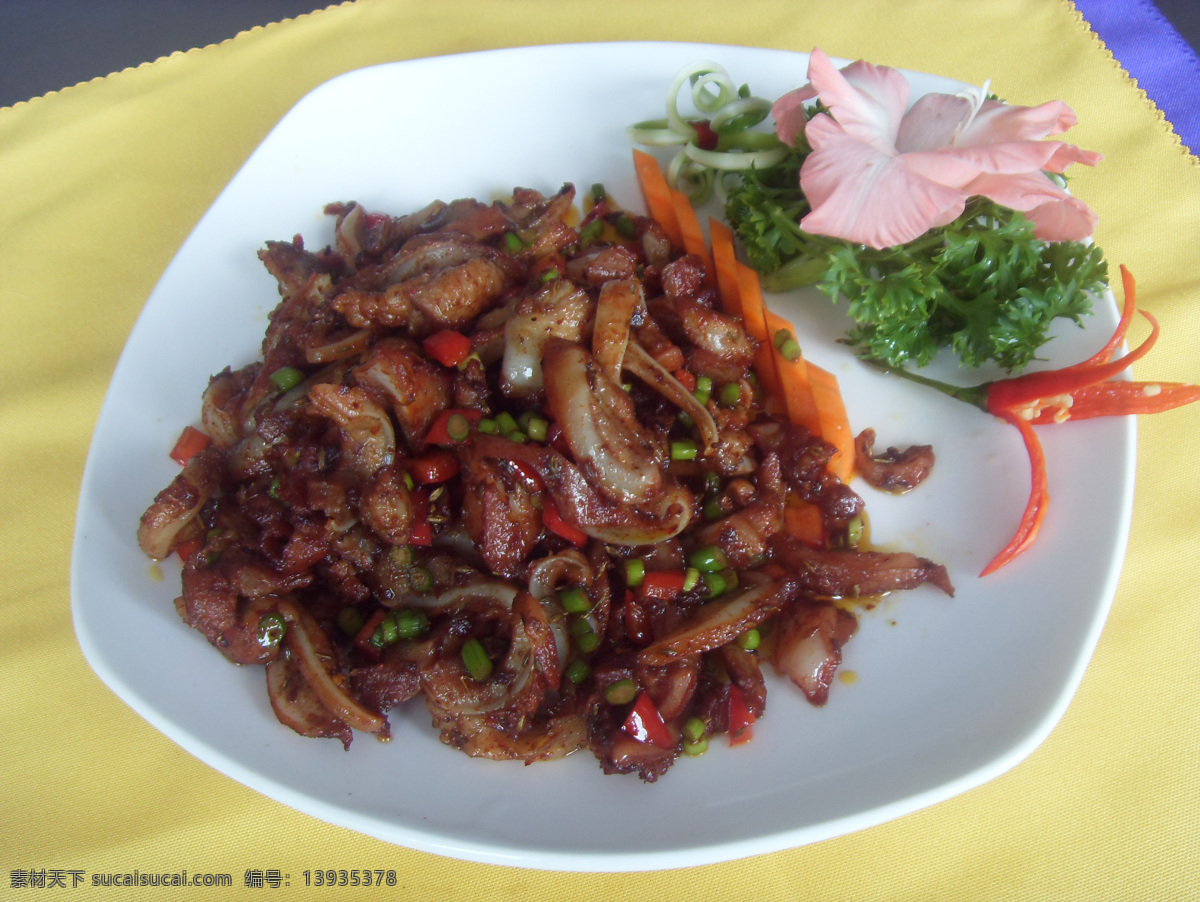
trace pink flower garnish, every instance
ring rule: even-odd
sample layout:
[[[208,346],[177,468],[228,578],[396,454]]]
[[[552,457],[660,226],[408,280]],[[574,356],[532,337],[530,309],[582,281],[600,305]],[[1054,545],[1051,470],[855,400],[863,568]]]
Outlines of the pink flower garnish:
[[[900,71],[860,60],[839,71],[823,51],[814,48],[809,65],[809,84],[780,98],[773,106],[777,136],[790,146],[803,131],[812,150],[801,168],[800,185],[812,208],[799,224],[805,231],[881,248],[905,243],[960,216],[969,197],[983,195],[1003,206],[1023,212],[1034,224],[1034,235],[1047,241],[1080,240],[1091,235],[1097,219],[1093,211],[1054,182],[1045,172],[1062,173],[1071,163],[1096,164],[1102,155],[1060,142],[1040,139],[1061,133],[1076,123],[1075,113],[1058,100],[1034,108],[1009,105],[975,96],[928,93],[907,109],[910,86]],[[817,97],[830,110],[806,121],[804,103]]]

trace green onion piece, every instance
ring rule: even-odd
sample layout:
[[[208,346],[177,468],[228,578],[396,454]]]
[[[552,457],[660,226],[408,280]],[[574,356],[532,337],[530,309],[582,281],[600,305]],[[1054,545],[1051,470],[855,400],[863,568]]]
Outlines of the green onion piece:
[[[727,590],[732,590],[737,588],[739,584],[739,579],[737,571],[733,569],[727,569],[721,572],[725,580]]]
[[[700,741],[706,737],[707,733],[707,724],[702,718],[694,716],[688,719],[685,723],[682,730],[685,740],[695,743]]]
[[[704,493],[708,496],[713,496],[718,494],[721,489],[721,477],[717,472],[710,470],[704,472]]]
[[[528,436],[523,431],[515,430],[506,436],[510,441],[521,444],[528,442]]]
[[[739,647],[746,651],[753,651],[757,649],[761,642],[761,634],[757,628],[751,628],[739,636],[736,641]]]
[[[364,621],[360,612],[355,608],[351,606],[347,606],[340,611],[337,620],[339,628],[348,635],[356,635],[362,628]]]
[[[483,418],[477,423],[477,428],[480,433],[488,435],[496,434],[500,432],[500,427],[497,421],[491,418]]]
[[[371,644],[377,648],[383,648],[395,644],[399,638],[399,634],[394,614],[389,613],[377,626],[370,640]]]
[[[587,663],[581,658],[575,658],[567,667],[564,672],[564,676],[571,682],[576,685],[580,684],[590,676],[592,670]]]
[[[698,382],[697,387],[693,392],[693,395],[702,406],[706,405],[711,396],[711,384],[706,388],[702,388]]]
[[[625,213],[621,213],[617,218],[614,224],[619,235],[624,238],[631,239],[637,237],[636,228],[630,216]]]
[[[395,620],[398,637],[404,639],[413,639],[422,635],[429,629],[429,621],[427,615],[422,611],[411,609],[403,609],[395,613]]]
[[[415,485],[411,475],[408,471],[404,471],[403,475],[405,487],[409,490],[413,490]]]
[[[559,278],[560,274],[557,268],[552,267],[543,271],[539,277],[540,282],[544,284]]]
[[[707,392],[712,390],[713,385],[713,381],[711,377],[706,375],[699,375],[696,380],[696,384],[697,390],[702,390]]]
[[[304,374],[297,367],[285,366],[276,370],[270,374],[269,379],[279,390],[286,391],[299,385],[304,380]]]
[[[697,443],[689,440],[682,440],[670,442],[670,456],[672,460],[680,461],[689,460],[694,460],[698,457],[699,449]]]
[[[534,416],[529,418],[525,426],[525,432],[530,439],[537,442],[545,442],[547,438],[549,425],[548,421],[540,417]]]
[[[847,530],[846,534],[847,544],[851,547],[858,547],[862,540],[865,532],[865,522],[860,514],[851,519],[847,524]]]
[[[525,244],[519,236],[513,232],[506,232],[503,237],[505,248],[509,253],[519,253],[525,248]]]
[[[789,331],[781,328],[777,330],[773,335],[773,344],[776,349],[780,349],[787,340],[793,337]]]
[[[799,359],[802,355],[802,351],[798,342],[793,338],[788,338],[779,349],[782,356],[789,362],[793,362]]]
[[[690,414],[685,411],[680,411],[677,416],[678,423],[685,429],[690,429],[695,426],[695,421]]]
[[[609,704],[618,705],[628,704],[633,701],[637,694],[638,686],[634,680],[627,678],[615,681],[605,689],[605,699]]]
[[[693,551],[688,558],[689,565],[702,572],[708,572],[722,570],[728,566],[728,560],[722,549],[716,545],[710,545]]]
[[[736,407],[741,401],[741,387],[739,383],[735,382],[724,383],[720,391],[719,398],[719,403],[725,407]]]
[[[706,520],[711,521],[719,520],[725,516],[727,512],[720,499],[715,498],[705,503],[703,507],[703,513]]]
[[[426,594],[432,592],[434,588],[434,580],[430,570],[422,566],[414,566],[409,575],[412,588],[416,593]]]
[[[599,646],[599,639],[588,621],[584,618],[580,617],[571,622],[570,631],[580,651],[586,654],[595,651]]]
[[[280,475],[275,475],[272,479],[268,487],[268,495],[274,499],[279,500],[279,491],[282,481]]]
[[[682,745],[682,749],[685,754],[693,757],[702,755],[708,750],[708,738],[706,737],[694,742],[685,740]]]
[[[695,568],[688,568],[685,572],[685,577],[682,589],[685,592],[691,591],[698,584],[700,577],[700,571]]]
[[[407,545],[398,545],[391,548],[388,555],[390,562],[396,566],[403,568],[411,566],[414,560],[414,554],[412,548]]]
[[[605,187],[602,183],[594,183],[591,187],[591,194],[594,203],[599,203],[607,198],[607,191]]]
[[[645,566],[643,560],[634,558],[625,560],[625,579],[627,587],[637,587],[643,584],[645,573]]]
[[[728,586],[726,579],[723,573],[719,572],[708,572],[703,574],[703,580],[707,597],[712,598],[720,595],[726,591]]]
[[[468,638],[463,644],[461,651],[461,658],[471,677],[478,682],[486,681],[491,675],[493,667],[492,663],[479,639],[475,638]]]
[[[558,597],[563,609],[569,613],[583,613],[591,608],[591,602],[586,592],[582,588],[575,587],[560,591]]]
[[[262,617],[259,622],[256,637],[259,645],[265,648],[275,648],[280,644],[286,632],[286,622],[282,616],[275,612],[270,612]]]
[[[518,429],[518,424],[511,414],[506,411],[502,411],[494,417],[499,427],[500,434],[507,437]]]
[[[582,244],[587,245],[597,240],[603,235],[604,223],[602,219],[596,218],[588,222],[580,231],[580,240]]]
[[[456,442],[460,442],[464,441],[469,437],[470,431],[470,422],[467,417],[460,413],[454,412],[448,418],[446,424],[447,432],[452,440]]]

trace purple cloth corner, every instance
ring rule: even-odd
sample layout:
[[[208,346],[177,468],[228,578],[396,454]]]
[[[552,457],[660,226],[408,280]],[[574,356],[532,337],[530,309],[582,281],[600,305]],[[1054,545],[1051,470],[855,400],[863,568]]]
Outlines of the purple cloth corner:
[[[1119,62],[1163,113],[1185,145],[1193,154],[1200,155],[1200,61],[1195,52],[1150,0],[1074,0],[1076,7]]]

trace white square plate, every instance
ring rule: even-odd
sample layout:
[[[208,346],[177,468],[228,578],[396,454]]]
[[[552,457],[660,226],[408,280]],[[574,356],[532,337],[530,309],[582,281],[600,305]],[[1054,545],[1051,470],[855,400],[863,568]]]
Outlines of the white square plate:
[[[420,702],[392,714],[394,740],[386,745],[360,734],[352,747],[300,738],[274,720],[261,668],[234,668],[177,617],[178,566],[166,563],[162,580],[135,544],[137,519],[177,470],[166,454],[183,426],[198,418],[200,395],[212,373],[257,359],[268,314],[278,301],[277,287],[255,256],[264,241],[302,235],[314,250],[333,238],[324,204],[355,199],[371,209],[400,215],[437,198],[494,197],[521,185],[550,193],[569,180],[582,189],[601,181],[622,204],[640,209],[625,126],[663,113],[666,86],[679,68],[700,58],[716,61],[760,96],[775,97],[806,81],[807,54],[710,45],[625,43],[522,48],[383,65],[342,75],[308,94],[271,132],[196,227],[154,290],[119,361],[94,437],[80,498],[72,573],[74,624],[86,658],[101,678],[140,715],[194,755],[243,784],[317,818],[415,849],[482,862],[556,870],[632,871],[704,864],[792,847],[875,825],[970,789],[1014,766],[1044,739],[1061,717],[1082,676],[1107,614],[1124,554],[1134,480],[1135,434],[1132,418],[1074,423],[1042,430],[1054,499],[1038,543],[1019,560],[984,580],[975,576],[1014,531],[1028,492],[1028,461],[1016,431],[958,402],[865,369],[838,340],[848,326],[844,311],[812,293],[773,297],[770,304],[795,322],[805,353],[840,377],[853,428],[875,427],[881,446],[932,442],[939,460],[927,484],[899,499],[863,488],[876,544],[915,551],[947,565],[958,594],[952,599],[928,588],[895,596],[864,616],[842,664],[858,681],[836,684],[826,708],[811,708],[789,683],[772,678],[767,712],[750,744],[731,749],[719,741],[701,758],[680,760],[658,784],[603,774],[589,753],[531,767],[470,759],[441,745]],[[1066,325],[1046,350],[1055,365],[1081,360],[1103,344],[1117,319],[1110,300],[1081,329]],[[915,96],[960,84],[911,73]],[[971,382],[990,374],[958,374],[944,360],[934,371]]]

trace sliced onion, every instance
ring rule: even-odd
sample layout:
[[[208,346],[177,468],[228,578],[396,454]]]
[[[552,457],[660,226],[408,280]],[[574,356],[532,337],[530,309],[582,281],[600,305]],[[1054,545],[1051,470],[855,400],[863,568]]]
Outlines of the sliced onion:
[[[659,666],[715,649],[735,639],[748,629],[762,622],[790,598],[797,591],[797,583],[789,578],[770,581],[764,574],[752,573],[742,575],[742,581],[753,583],[750,587],[727,600],[712,602],[705,605],[677,631],[654,642],[639,653],[639,660],[647,664]]]
[[[555,340],[547,344],[543,359],[548,410],[561,428],[574,458],[589,481],[605,495],[622,504],[640,506],[654,503],[664,490],[664,475],[651,437],[638,421],[632,400],[614,380],[601,371],[595,359],[581,345]]]
[[[307,362],[314,364],[322,364],[344,359],[355,355],[365,350],[370,344],[373,334],[370,329],[359,329],[343,337],[319,346],[307,348],[305,352]]]
[[[642,283],[635,278],[606,281],[599,291],[596,309],[592,348],[593,354],[602,373],[618,385],[621,381],[621,372],[629,338],[631,325],[636,312],[645,305]]]
[[[285,619],[289,626],[284,639],[292,659],[321,702],[330,713],[353,728],[366,732],[387,734],[388,722],[385,717],[367,709],[352,695],[346,676],[333,670],[333,655],[328,638],[317,622],[307,611],[288,600],[280,600],[278,607],[279,612]]]
[[[637,342],[631,342],[624,355],[625,368],[689,415],[695,422],[705,449],[710,449],[719,441],[718,428],[712,416],[707,409],[696,397]]]

